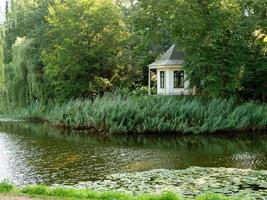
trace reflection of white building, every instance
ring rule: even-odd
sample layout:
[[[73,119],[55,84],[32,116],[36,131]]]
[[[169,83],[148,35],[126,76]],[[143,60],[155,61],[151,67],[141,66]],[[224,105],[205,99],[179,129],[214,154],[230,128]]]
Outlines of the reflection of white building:
[[[182,52],[177,51],[176,46],[177,45],[172,45],[166,53],[158,60],[149,65],[149,95],[150,93],[150,86],[151,70],[156,70],[157,76],[157,94],[160,95],[187,95],[191,94],[192,90],[189,89],[189,81],[186,80],[186,74],[183,68],[184,58],[185,54]]]

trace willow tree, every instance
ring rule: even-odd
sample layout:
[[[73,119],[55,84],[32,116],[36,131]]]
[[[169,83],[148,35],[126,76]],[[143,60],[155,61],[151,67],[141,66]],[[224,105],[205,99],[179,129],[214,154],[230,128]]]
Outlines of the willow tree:
[[[24,38],[17,38],[16,42],[12,47],[12,61],[8,64],[6,64],[5,70],[6,80],[5,84],[7,97],[10,103],[14,103],[19,106],[22,106],[30,103],[37,99],[38,96],[41,96],[41,92],[39,83],[40,75],[36,69],[35,60],[29,59],[34,52],[35,51],[34,46],[34,42],[32,39],[28,39]]]
[[[32,101],[39,100],[43,100],[44,96],[44,91],[45,85],[43,77],[43,70],[44,66],[41,60],[41,52],[49,42],[45,38],[47,26],[45,17],[48,11],[48,5],[54,1],[52,0],[42,0],[38,1],[34,0],[12,0],[10,9],[6,12],[4,47],[5,81],[5,85],[8,99],[15,104],[20,105],[30,104]]]
[[[0,92],[3,92],[5,89],[5,85],[4,83],[5,81],[4,66],[3,60],[4,58],[3,50],[4,46],[4,27],[0,25]]]

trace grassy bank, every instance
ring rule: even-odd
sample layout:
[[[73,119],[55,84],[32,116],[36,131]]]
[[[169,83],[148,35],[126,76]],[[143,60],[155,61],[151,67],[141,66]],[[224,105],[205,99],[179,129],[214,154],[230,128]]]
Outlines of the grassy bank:
[[[38,185],[33,186],[29,186],[22,188],[17,188],[11,184],[5,183],[0,183],[0,195],[22,195],[36,197],[42,197],[46,199],[52,197],[50,198],[69,199],[79,199],[102,200],[183,200],[179,196],[174,193],[168,192],[164,193],[160,195],[150,195],[148,194],[136,196],[114,192],[97,192],[84,189],[78,189],[58,187],[52,188],[46,186]],[[240,200],[243,198],[231,197],[225,197],[220,195],[212,194],[205,194],[194,198],[197,200]]]
[[[37,103],[33,104],[27,108],[21,109],[14,113],[14,116],[24,119],[35,119],[47,121],[54,125],[67,127],[75,129],[94,129],[110,133],[126,133],[165,132],[200,133],[222,131],[234,131],[251,130],[258,131],[267,129],[267,105],[253,102],[248,102],[240,103],[233,99],[222,99],[218,98],[210,99],[198,97],[180,97],[158,96],[133,96],[107,95],[103,97],[99,97],[94,100],[73,100],[63,104],[57,103],[48,105],[44,105]]]

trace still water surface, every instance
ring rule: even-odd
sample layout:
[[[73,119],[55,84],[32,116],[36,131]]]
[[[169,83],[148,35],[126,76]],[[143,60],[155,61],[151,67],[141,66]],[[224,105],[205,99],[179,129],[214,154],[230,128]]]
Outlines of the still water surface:
[[[69,132],[59,129],[54,128],[41,124],[32,124],[20,122],[0,122],[0,180],[9,180],[18,185],[38,183],[49,184],[59,184],[72,185],[81,181],[96,180],[103,179],[106,175],[114,173],[140,171],[162,168],[173,169],[182,169],[190,166],[247,168],[258,169],[267,169],[267,135],[253,133],[253,136],[224,137],[218,136],[193,136],[169,137],[163,136],[159,137],[153,136],[125,136],[101,137],[94,134],[83,134],[75,132]]]

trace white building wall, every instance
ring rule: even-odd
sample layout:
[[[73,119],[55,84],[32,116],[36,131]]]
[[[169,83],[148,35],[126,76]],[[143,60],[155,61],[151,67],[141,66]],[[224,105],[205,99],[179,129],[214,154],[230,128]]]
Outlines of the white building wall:
[[[185,81],[184,84],[184,88],[174,88],[174,71],[177,71],[182,70],[181,67],[173,68],[168,68],[164,67],[166,68],[157,69],[157,94],[160,95],[188,95],[192,93],[192,91],[189,87],[189,81]],[[164,71],[165,73],[165,85],[164,89],[160,88],[160,71]],[[184,73],[184,77],[186,80],[186,73]]]
[[[157,94],[160,95],[166,95],[167,91],[166,93],[166,70],[164,69],[157,69]],[[160,88],[160,71],[164,71],[165,73],[165,87],[163,88],[164,89]]]

